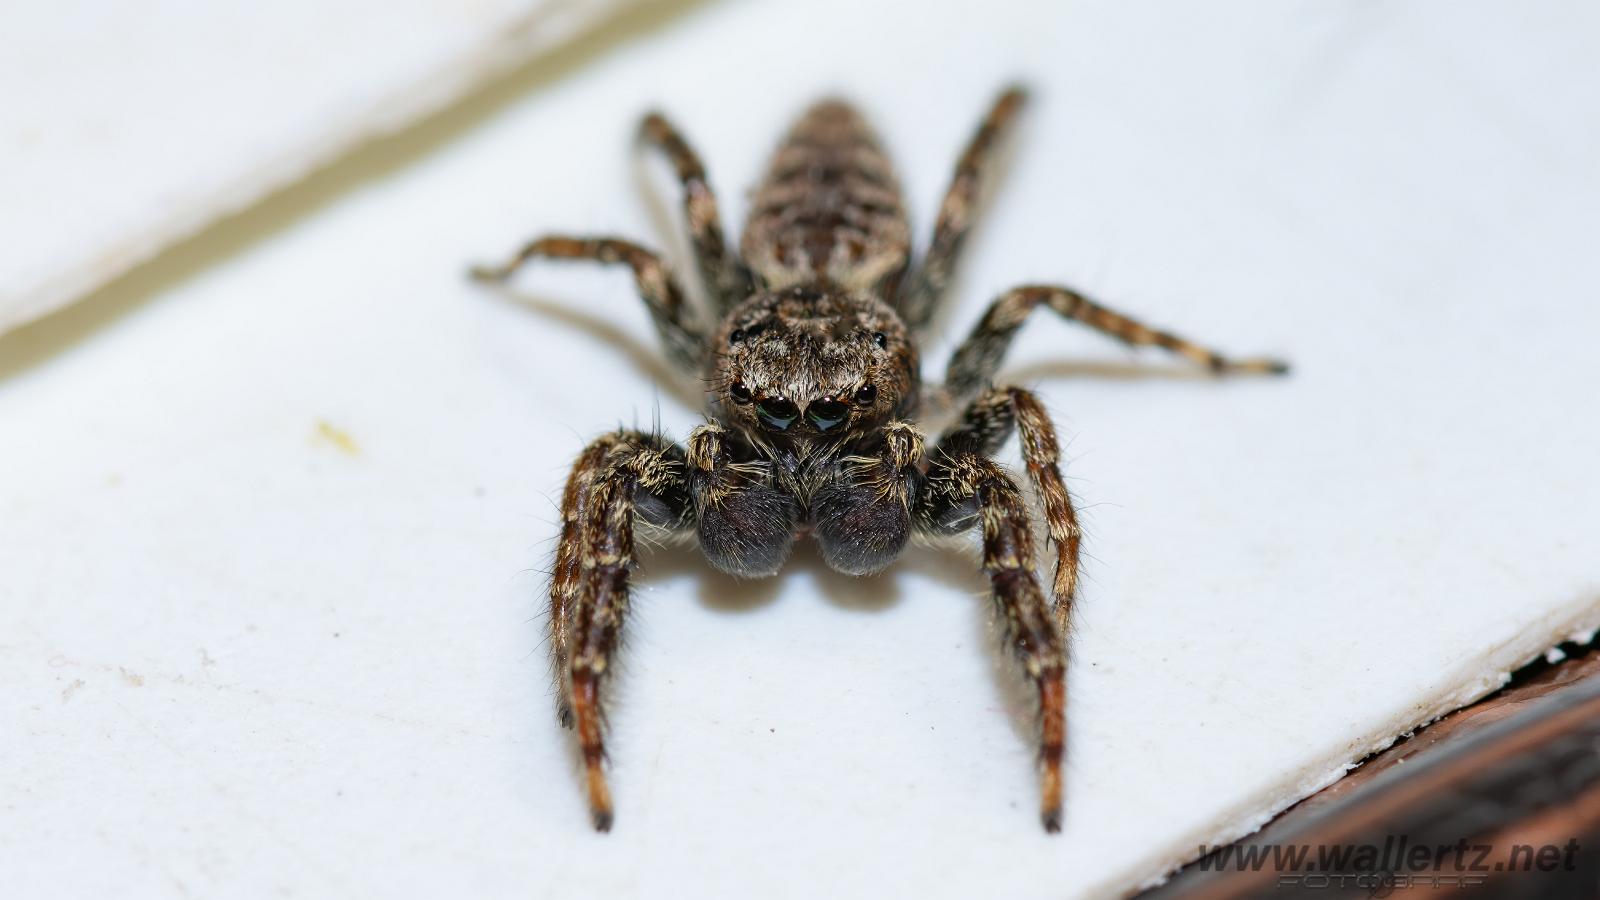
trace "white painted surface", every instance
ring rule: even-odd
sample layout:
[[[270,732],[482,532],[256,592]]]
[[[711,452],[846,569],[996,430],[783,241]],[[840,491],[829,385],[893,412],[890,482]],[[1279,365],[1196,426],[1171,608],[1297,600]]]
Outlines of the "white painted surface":
[[[986,4],[982,18],[931,5],[918,14],[835,1],[789,6],[731,4],[697,9],[294,222],[86,328],[47,322],[0,342],[0,616],[0,868],[16,896],[1062,896],[1114,895],[1251,826],[1400,732],[1495,686],[1501,673],[1599,618],[1596,381],[1599,190],[1593,8],[1572,4]],[[539,309],[470,288],[461,270],[541,230],[614,231],[665,244],[649,196],[672,203],[657,167],[643,199],[627,145],[640,112],[663,104],[703,149],[736,223],[747,187],[786,120],[817,92],[841,88],[861,101],[902,163],[922,230],[958,146],[998,84],[1017,75],[1038,90],[1012,164],[973,246],[949,320],[964,331],[992,295],[1023,280],[1065,280],[1121,308],[1235,351],[1284,353],[1299,367],[1291,380],[1228,382],[1114,374],[1169,366],[1044,318],[1028,328],[1009,369],[1043,391],[1070,440],[1070,482],[1086,512],[1091,556],[1072,673],[1066,833],[1039,831],[1030,742],[1009,715],[970,561],[918,552],[878,580],[836,578],[805,553],[778,580],[740,585],[673,551],[647,558],[613,710],[617,830],[589,832],[566,737],[552,721],[538,599],[563,469],[586,438],[621,421],[654,419],[682,437],[698,414],[654,381],[648,321],[623,274],[541,267],[520,280]],[[352,436],[354,456],[317,434],[322,420]],[[930,347],[931,372],[952,344],[950,333]]]
[[[519,62],[571,39],[574,33],[624,4],[625,0],[350,0],[255,3],[238,0],[53,0],[47,3],[14,4],[0,15],[0,229],[7,242],[0,256],[0,332],[73,302],[161,250],[294,181],[365,140],[416,121]]]

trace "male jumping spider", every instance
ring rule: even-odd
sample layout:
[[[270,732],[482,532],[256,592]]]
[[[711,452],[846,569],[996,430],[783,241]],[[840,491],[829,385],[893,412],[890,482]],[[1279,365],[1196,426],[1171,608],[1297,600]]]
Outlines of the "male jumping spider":
[[[1025,100],[1021,89],[1001,94],[962,154],[941,205],[928,253],[913,267],[909,224],[892,166],[865,121],[845,102],[829,99],[812,106],[792,128],[756,191],[738,255],[730,253],[702,162],[677,130],[658,113],[642,120],[641,139],[666,154],[681,181],[693,248],[718,321],[709,325],[696,314],[660,256],[628,240],[555,236],[534,240],[504,266],[473,270],[479,280],[502,282],[529,258],[578,259],[628,266],[673,363],[708,380],[707,420],[680,447],[655,434],[625,429],[599,438],[579,454],[562,497],[563,522],[550,589],[550,628],[562,726],[577,727],[594,827],[609,831],[614,813],[603,770],[601,689],[627,612],[637,526],[694,536],[712,566],[739,577],[765,577],[777,573],[798,537],[811,536],[829,567],[853,575],[877,573],[896,559],[913,533],[944,535],[980,530],[983,563],[1009,644],[1038,691],[1043,826],[1060,830],[1066,628],[1077,582],[1080,530],[1058,467],[1059,446],[1050,418],[1034,392],[991,383],[1013,336],[1039,306],[1132,345],[1157,345],[1218,372],[1283,373],[1287,366],[1268,359],[1235,360],[1114,312],[1065,287],[1024,285],[1000,296],[952,357],[941,388],[921,385],[915,334],[929,324],[972,223],[980,182],[998,141]],[[1029,479],[1039,499],[1056,565],[1048,597],[1036,579],[1031,513],[1016,480],[991,458],[1015,430]],[[965,409],[928,453],[915,419],[931,409],[957,409]]]

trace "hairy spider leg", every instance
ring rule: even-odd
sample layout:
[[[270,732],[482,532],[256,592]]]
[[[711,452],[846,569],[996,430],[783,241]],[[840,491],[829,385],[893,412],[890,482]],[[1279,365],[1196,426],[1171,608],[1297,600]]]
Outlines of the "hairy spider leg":
[[[1213,373],[1287,374],[1287,363],[1269,358],[1233,359],[1169,332],[1155,329],[1096,303],[1068,288],[1052,286],[1023,286],[1011,290],[994,301],[974,329],[953,354],[946,373],[945,386],[953,400],[960,401],[970,397],[992,381],[1017,331],[1037,307],[1044,305],[1070,321],[1080,323],[1132,346],[1158,346],[1208,367]]]
[[[899,302],[899,308],[908,325],[919,330],[931,320],[948,287],[963,245],[974,222],[986,174],[991,167],[997,150],[1026,100],[1025,89],[1012,85],[997,98],[959,157],[951,182],[940,205],[929,249],[913,273]]]
[[[683,207],[697,264],[714,309],[721,315],[748,296],[752,289],[751,276],[741,260],[729,253],[716,196],[710,186],[705,168],[698,155],[672,123],[660,113],[652,112],[642,120],[639,130],[640,139],[663,153],[671,164],[683,188]]]
[[[634,558],[636,518],[652,526],[678,532],[688,527],[693,517],[686,477],[684,450],[659,437],[632,431],[622,431],[598,439],[582,452],[574,466],[563,499],[563,524],[550,591],[552,658],[561,675],[559,717],[563,725],[576,728],[585,768],[585,784],[594,828],[608,832],[613,820],[613,807],[604,772],[605,751],[602,683],[607,676],[629,607],[629,577]]]
[[[934,534],[951,534],[978,526],[982,537],[982,569],[989,579],[1005,638],[1027,676],[1037,687],[1040,724],[1041,820],[1047,832],[1061,830],[1062,791],[1061,769],[1065,736],[1065,636],[1057,626],[1035,576],[1033,539],[1029,511],[1016,482],[995,462],[970,450],[933,455],[918,507],[920,528]]]
[[[965,452],[987,457],[995,455],[1014,432],[1018,433],[1025,467],[1042,508],[1049,543],[1057,558],[1052,586],[1052,606],[1058,629],[1066,636],[1077,588],[1082,534],[1075,509],[1059,469],[1060,449],[1054,426],[1036,393],[1017,387],[998,387],[984,391],[967,408],[956,424],[940,438],[935,454],[955,457]]]
[[[684,302],[684,294],[664,262],[654,253],[632,242],[620,239],[548,236],[530,242],[502,266],[476,266],[469,272],[476,281],[504,283],[527,261],[537,258],[593,261],[608,265],[621,264],[631,269],[639,295],[647,306],[669,358],[684,371],[697,375],[704,364],[705,342],[703,331],[692,319],[692,312]]]

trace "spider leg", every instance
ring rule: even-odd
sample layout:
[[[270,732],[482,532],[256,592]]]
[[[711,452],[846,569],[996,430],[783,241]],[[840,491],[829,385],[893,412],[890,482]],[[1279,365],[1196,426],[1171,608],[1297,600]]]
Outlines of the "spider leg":
[[[504,283],[526,262],[534,258],[588,260],[608,265],[624,264],[632,271],[637,288],[650,313],[670,358],[687,372],[698,373],[703,365],[704,339],[699,327],[691,321],[691,312],[684,302],[683,292],[662,260],[655,254],[634,243],[621,239],[548,236],[529,243],[502,266],[475,266],[470,273],[476,281]]]
[[[578,601],[583,581],[582,556],[583,530],[589,518],[588,510],[592,486],[608,453],[628,437],[623,434],[611,434],[598,439],[585,448],[574,463],[565,486],[561,503],[562,526],[549,586],[549,632],[553,668],[558,687],[557,719],[563,727],[572,727],[571,690],[569,664],[572,607]]]
[[[1024,286],[1013,289],[994,301],[975,328],[953,355],[946,374],[946,388],[956,401],[971,396],[992,380],[1014,336],[1033,310],[1043,304],[1058,314],[1133,346],[1158,346],[1208,367],[1214,373],[1284,374],[1289,370],[1285,362],[1266,358],[1232,359],[1167,331],[1155,329],[1098,304],[1070,289],[1052,286]]]
[[[1060,831],[1062,798],[1061,768],[1065,735],[1065,653],[1063,632],[1055,624],[1034,573],[1033,540],[1028,510],[1018,486],[997,463],[975,452],[961,451],[944,455],[935,453],[919,502],[919,526],[930,533],[951,534],[979,525],[982,536],[982,570],[988,575],[1008,643],[1038,691],[1041,732],[1039,754],[1041,769],[1041,820],[1046,831]]]
[[[563,528],[550,590],[552,653],[560,678],[561,701],[558,715],[563,725],[576,728],[586,770],[585,784],[594,825],[600,831],[609,831],[613,816],[612,805],[603,770],[604,757],[602,683],[610,665],[629,605],[629,573],[633,564],[636,519],[666,530],[683,530],[693,520],[681,449],[657,436],[623,430],[596,440],[578,457],[563,497]]]
[[[651,113],[640,124],[640,139],[661,151],[672,164],[684,191],[684,209],[697,262],[705,285],[718,312],[725,311],[748,296],[751,290],[751,276],[740,260],[729,252],[716,197],[708,182],[705,168],[698,155],[674,126],[660,113]]]
[[[922,328],[930,320],[949,283],[954,266],[973,223],[985,172],[994,157],[996,148],[1026,99],[1025,90],[1018,86],[1011,86],[997,98],[960,156],[951,182],[940,206],[930,247],[908,284],[900,305],[902,316],[913,328]]]
[[[1024,464],[1043,511],[1049,543],[1055,554],[1056,564],[1052,588],[1052,607],[1058,630],[1066,635],[1078,581],[1081,532],[1074,507],[1059,469],[1060,451],[1055,429],[1037,394],[1019,387],[999,387],[984,391],[969,405],[956,424],[940,438],[934,458],[975,454],[986,457],[994,455],[1014,431],[1019,433]]]

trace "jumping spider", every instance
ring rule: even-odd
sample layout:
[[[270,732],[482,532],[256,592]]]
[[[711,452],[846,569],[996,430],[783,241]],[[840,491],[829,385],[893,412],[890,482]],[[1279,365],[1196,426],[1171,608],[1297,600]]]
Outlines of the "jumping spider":
[[[614,812],[603,770],[602,687],[628,608],[636,525],[694,537],[712,566],[738,577],[766,577],[777,573],[798,538],[812,537],[829,567],[856,576],[879,572],[894,561],[912,536],[981,532],[982,561],[1008,642],[1038,693],[1043,826],[1060,830],[1066,628],[1078,578],[1080,527],[1058,468],[1059,446],[1050,418],[1034,392],[991,383],[1016,332],[1038,306],[1132,345],[1157,345],[1218,372],[1283,373],[1287,366],[1269,359],[1231,360],[1168,332],[1146,326],[1062,286],[1023,286],[1000,295],[952,357],[941,388],[921,385],[915,335],[929,323],[971,225],[982,176],[1025,96],[1014,87],[1000,95],[962,153],[938,214],[930,249],[913,267],[909,224],[892,166],[862,116],[844,102],[829,99],[812,106],[792,128],[755,193],[738,255],[730,253],[702,162],[676,129],[658,113],[642,120],[641,140],[665,153],[680,178],[695,256],[718,321],[708,326],[692,309],[660,256],[625,239],[552,236],[533,241],[502,267],[474,269],[478,280],[501,282],[532,258],[577,259],[628,266],[673,363],[708,380],[707,419],[680,448],[657,434],[625,429],[599,438],[580,453],[562,495],[563,522],[550,588],[550,628],[562,726],[577,727],[594,827],[609,831]],[[1016,431],[1029,480],[1040,501],[1056,572],[1047,592],[1036,579],[1032,515],[1016,480],[991,458]],[[916,419],[932,409],[963,410],[928,452]]]

